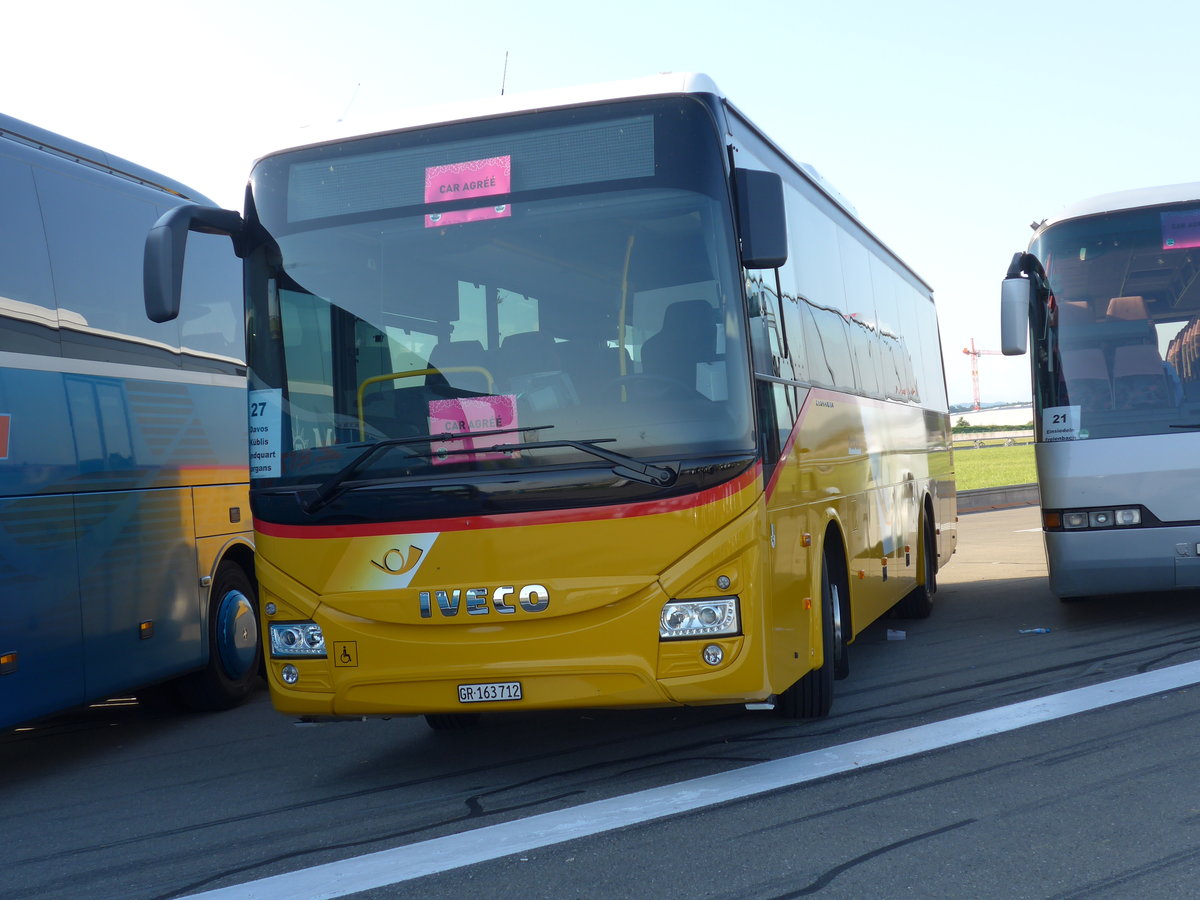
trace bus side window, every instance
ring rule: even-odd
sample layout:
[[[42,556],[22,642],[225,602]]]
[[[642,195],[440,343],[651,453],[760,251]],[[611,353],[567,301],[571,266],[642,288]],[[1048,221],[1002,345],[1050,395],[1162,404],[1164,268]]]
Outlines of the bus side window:
[[[790,385],[760,380],[756,382],[756,400],[758,404],[760,435],[764,463],[769,467],[778,463],[793,429],[798,414],[796,389]]]
[[[756,272],[747,276],[747,298],[749,309],[749,333],[755,373],[778,377],[780,374],[777,363],[781,348],[778,332],[778,299],[766,287],[760,277],[762,273]]]
[[[1167,353],[1167,362],[1172,366],[1179,389],[1177,403],[1194,400],[1200,397],[1200,318],[1192,317],[1176,334],[1170,341]]]
[[[143,196],[112,191],[108,185],[108,175],[81,167],[70,177],[48,169],[34,173],[48,242],[60,320],[73,323],[61,333],[64,354],[75,358],[179,368],[179,322],[153,323],[145,316],[143,304],[129,301],[142,295],[144,237],[163,210],[157,193],[146,187]]]
[[[229,251],[229,239],[223,236],[194,232],[189,238],[183,277],[179,323],[185,367],[193,369],[221,368],[211,363],[240,364],[245,358],[245,347],[241,268]],[[210,355],[220,358],[209,362]]]
[[[31,169],[22,163],[0,158],[0,183],[4,184],[4,213],[0,220],[0,350],[60,356],[58,321],[50,273],[50,263],[43,229],[29,227],[28,223],[41,223],[41,217]]]
[[[806,300],[807,312],[813,325],[806,336],[808,346],[813,347],[814,360],[819,361],[820,365],[814,363],[810,373],[814,384],[850,391],[855,390],[855,379],[853,362],[846,321],[841,313],[818,306],[808,305]]]
[[[749,307],[749,331],[755,373],[772,378],[792,378],[793,374],[784,350],[786,343],[784,335],[780,299],[773,289],[775,279],[772,271],[747,273],[747,295]],[[795,387],[759,378],[755,386],[761,444],[764,461],[768,468],[778,463],[795,422],[797,413]]]

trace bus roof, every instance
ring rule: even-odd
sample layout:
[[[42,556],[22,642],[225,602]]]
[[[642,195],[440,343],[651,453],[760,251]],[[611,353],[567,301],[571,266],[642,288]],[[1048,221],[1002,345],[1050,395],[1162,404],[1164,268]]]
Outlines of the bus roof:
[[[402,110],[383,121],[348,123],[339,122],[314,131],[312,141],[266,154],[254,163],[300,149],[422,127],[455,123],[484,118],[617,100],[685,94],[711,94],[720,99],[727,109],[767,142],[786,162],[797,170],[876,241],[901,265],[931,291],[931,287],[910,267],[876,237],[861,219],[854,206],[810,164],[798,162],[755,125],[749,117],[730,101],[709,75],[693,72],[666,72],[639,78],[541,90]]]
[[[1200,182],[1177,184],[1142,188],[1102,194],[1070,204],[1048,219],[1041,223],[1037,229],[1037,235],[1050,226],[1066,220],[1101,214],[1142,208],[1166,204],[1200,201]]]
[[[89,167],[189,200],[212,206],[212,201],[199,192],[171,178],[109,153],[12,117],[0,113],[0,139],[7,140]]]
[[[401,109],[383,119],[361,120],[351,123],[339,122],[313,129],[313,140],[268,154],[264,158],[311,146],[434,125],[448,124],[476,119],[594,103],[610,100],[692,93],[710,93],[723,98],[723,94],[711,78],[699,73],[663,73],[642,78],[511,94],[502,94],[485,98]]]

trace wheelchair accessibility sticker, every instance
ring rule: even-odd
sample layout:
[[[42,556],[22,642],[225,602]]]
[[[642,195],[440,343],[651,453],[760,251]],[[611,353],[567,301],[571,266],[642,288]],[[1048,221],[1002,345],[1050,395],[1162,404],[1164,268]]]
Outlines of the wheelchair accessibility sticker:
[[[333,647],[333,658],[335,667],[358,667],[358,662],[356,642],[334,642]]]

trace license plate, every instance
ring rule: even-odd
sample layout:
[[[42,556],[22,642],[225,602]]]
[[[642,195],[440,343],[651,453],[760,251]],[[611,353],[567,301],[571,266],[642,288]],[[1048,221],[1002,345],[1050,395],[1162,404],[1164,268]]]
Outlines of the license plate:
[[[465,684],[458,686],[459,702],[464,703],[522,700],[522,688],[520,682],[503,682],[499,683]]]

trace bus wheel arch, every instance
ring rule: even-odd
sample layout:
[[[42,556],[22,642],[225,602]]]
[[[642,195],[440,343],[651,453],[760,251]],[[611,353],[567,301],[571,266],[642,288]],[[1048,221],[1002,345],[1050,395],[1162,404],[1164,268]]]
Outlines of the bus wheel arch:
[[[928,618],[932,611],[934,599],[937,589],[938,556],[931,498],[927,494],[922,504],[918,525],[918,581],[914,588],[893,607],[894,612],[898,617],[915,619]]]
[[[846,677],[849,671],[848,650],[847,646],[851,629],[849,591],[844,541],[836,524],[831,522],[827,527],[821,546],[820,563],[820,614],[823,661],[819,667],[808,672],[778,697],[777,710],[783,717],[804,719],[819,718],[826,716],[832,705],[834,681]]]
[[[248,549],[231,548],[217,565],[210,588],[206,625],[208,632],[208,655],[205,667],[179,680],[179,691],[186,704],[194,709],[205,710],[228,709],[238,705],[248,696],[261,674],[263,658],[256,583],[253,573],[252,557]]]

